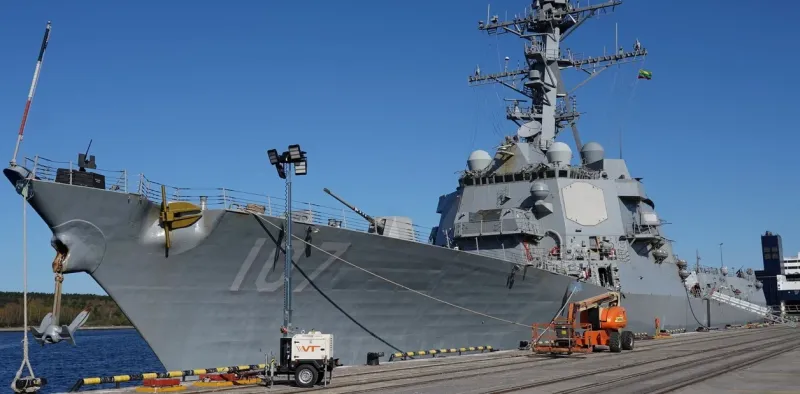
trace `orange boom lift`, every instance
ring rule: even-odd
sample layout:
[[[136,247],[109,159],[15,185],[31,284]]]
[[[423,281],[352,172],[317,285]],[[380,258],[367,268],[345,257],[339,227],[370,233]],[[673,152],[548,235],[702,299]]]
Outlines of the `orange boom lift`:
[[[623,331],[627,324],[626,310],[619,303],[621,295],[617,292],[608,292],[603,294],[580,301],[568,304],[566,318],[558,316],[550,324],[533,324],[533,336],[532,347],[534,352],[538,354],[559,354],[586,353],[598,350],[600,346],[605,347],[612,352],[617,353],[623,350],[633,350],[634,344],[634,334],[630,331]]]

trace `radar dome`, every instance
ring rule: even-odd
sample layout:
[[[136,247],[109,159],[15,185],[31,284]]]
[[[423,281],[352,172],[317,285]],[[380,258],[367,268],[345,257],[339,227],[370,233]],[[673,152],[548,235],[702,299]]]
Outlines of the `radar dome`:
[[[583,146],[580,153],[583,159],[586,164],[593,163],[604,159],[604,149],[599,143],[593,142],[589,142]]]
[[[572,152],[569,146],[562,142],[556,142],[551,145],[546,154],[547,159],[550,163],[554,163],[569,164],[572,158]]]
[[[547,197],[550,193],[549,188],[547,184],[541,181],[536,181],[532,183],[530,191],[533,196],[536,200],[541,200]]]
[[[486,169],[491,164],[492,160],[490,156],[487,151],[481,150],[476,150],[471,153],[468,159],[468,169],[471,171],[478,171]]]

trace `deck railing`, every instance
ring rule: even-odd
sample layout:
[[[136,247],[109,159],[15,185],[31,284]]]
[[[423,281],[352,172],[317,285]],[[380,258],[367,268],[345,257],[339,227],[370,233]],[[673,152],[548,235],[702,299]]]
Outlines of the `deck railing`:
[[[195,188],[177,187],[164,184],[168,201],[185,201],[202,205],[201,197],[205,197],[205,204],[208,209],[214,208],[258,213],[274,217],[286,217],[285,206],[285,198],[227,188]],[[334,226],[359,231],[368,231],[369,223],[346,207],[333,207],[307,202],[292,200],[292,216],[295,221],[327,226]],[[151,180],[142,174],[135,175],[130,180],[127,170],[113,171],[101,169],[90,169],[92,173],[102,174],[105,178],[106,190],[139,195],[155,203],[161,203],[161,183]],[[78,166],[73,162],[54,161],[37,156],[33,158],[26,158],[26,167],[32,171],[39,180],[55,182],[58,168],[77,170]],[[422,243],[427,243],[432,229],[414,224],[410,234],[401,234]],[[69,171],[70,177],[64,183],[72,184],[71,171]]]

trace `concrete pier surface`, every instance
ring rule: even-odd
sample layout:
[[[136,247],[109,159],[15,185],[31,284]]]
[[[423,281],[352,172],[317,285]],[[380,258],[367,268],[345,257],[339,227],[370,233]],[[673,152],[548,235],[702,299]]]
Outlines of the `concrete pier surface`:
[[[493,393],[644,393],[699,393],[800,392],[800,330],[781,326],[770,327],[680,334],[668,339],[636,341],[634,350],[620,353],[599,352],[576,356],[555,358],[533,354],[530,350],[515,350],[469,355],[432,358],[428,356],[416,360],[384,362],[379,366],[354,366],[336,368],[330,386],[301,389],[280,381],[270,388],[258,385],[211,388],[199,388],[186,381],[186,393],[229,392],[234,394],[303,392],[323,389],[327,393]],[[133,388],[98,390],[92,392],[115,393],[133,392]]]

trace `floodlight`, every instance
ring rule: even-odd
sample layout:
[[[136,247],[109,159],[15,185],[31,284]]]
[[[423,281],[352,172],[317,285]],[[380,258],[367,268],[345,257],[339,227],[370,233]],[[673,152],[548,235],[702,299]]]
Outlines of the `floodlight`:
[[[289,145],[288,150],[290,162],[291,161],[293,162],[301,160],[302,156],[302,153],[298,144],[292,144],[294,145]]]
[[[276,168],[279,176],[281,179],[286,179],[286,175],[285,170],[283,164],[276,164]]]
[[[307,173],[307,162],[306,160],[302,160],[295,163],[294,162],[295,174],[298,175],[306,175]]]
[[[270,162],[270,164],[275,165],[279,164],[279,158],[278,153],[276,149],[271,149],[267,152]]]

